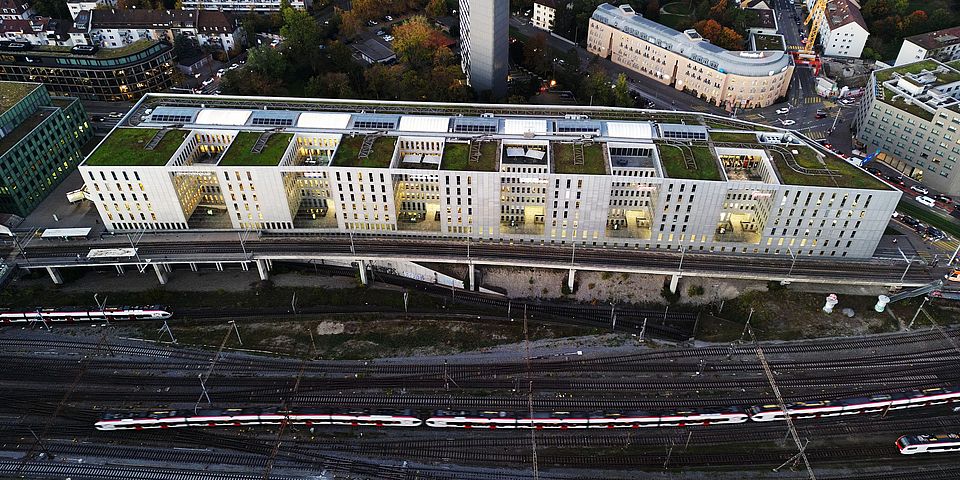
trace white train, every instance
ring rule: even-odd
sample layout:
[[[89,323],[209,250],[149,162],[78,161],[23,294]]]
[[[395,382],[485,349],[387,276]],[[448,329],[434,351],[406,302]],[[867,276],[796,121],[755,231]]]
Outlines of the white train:
[[[37,309],[32,311],[0,309],[0,323],[55,322],[77,322],[110,320],[110,321],[131,320],[160,320],[169,319],[172,314],[161,307],[135,307],[107,308],[102,310],[78,310],[70,308],[59,308]]]
[[[896,445],[901,454],[934,453],[938,453],[956,451],[960,451],[960,434],[954,433],[932,435],[926,434],[907,436],[902,436],[896,441]]]

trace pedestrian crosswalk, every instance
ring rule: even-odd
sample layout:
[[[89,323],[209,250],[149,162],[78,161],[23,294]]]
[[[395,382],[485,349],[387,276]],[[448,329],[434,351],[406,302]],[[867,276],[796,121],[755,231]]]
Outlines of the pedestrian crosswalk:
[[[815,140],[818,140],[826,138],[828,136],[827,131],[823,130],[817,130],[813,131],[809,131],[807,134],[808,137]]]
[[[790,45],[787,47],[789,51],[798,51],[802,49],[802,46],[798,45]]]
[[[817,96],[811,96],[813,97],[808,97],[804,98],[804,103],[809,104],[822,103],[823,99],[821,97]]]

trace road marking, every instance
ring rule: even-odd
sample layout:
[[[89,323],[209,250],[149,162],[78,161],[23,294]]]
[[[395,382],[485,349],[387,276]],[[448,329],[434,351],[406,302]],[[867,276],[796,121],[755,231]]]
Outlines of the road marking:
[[[820,97],[806,97],[804,100],[805,103],[809,104],[822,103],[823,99]]]

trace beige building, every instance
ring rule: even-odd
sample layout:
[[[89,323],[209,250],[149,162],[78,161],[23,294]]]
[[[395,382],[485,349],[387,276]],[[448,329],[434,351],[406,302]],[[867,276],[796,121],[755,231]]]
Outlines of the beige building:
[[[627,5],[616,7],[606,3],[598,6],[589,23],[588,51],[657,81],[696,96],[703,100],[728,109],[766,107],[786,96],[794,68],[790,55],[781,51],[728,51],[712,44],[693,30],[680,32],[644,18]]]

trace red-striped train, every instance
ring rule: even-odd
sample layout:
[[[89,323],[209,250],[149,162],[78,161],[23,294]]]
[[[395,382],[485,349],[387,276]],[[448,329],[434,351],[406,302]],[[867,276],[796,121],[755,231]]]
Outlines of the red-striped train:
[[[148,320],[162,320],[169,319],[172,314],[163,308],[155,306],[106,308],[102,310],[94,310],[67,308],[56,308],[38,309],[30,311],[20,310],[0,309],[0,323],[19,323],[42,322],[64,323],[97,321]]]
[[[163,410],[143,412],[107,413],[96,424],[96,429],[109,430],[264,425],[275,425],[284,422],[309,426],[320,425],[398,427],[417,427],[423,425],[436,428],[521,429],[639,428],[648,427],[674,427],[780,421],[786,419],[783,412],[777,405],[763,405],[746,408],[734,407],[664,412],[622,411],[600,411],[584,412],[566,411],[536,412],[531,416],[524,412],[502,411],[397,410],[298,408],[282,411],[275,408],[233,408],[210,410]],[[960,385],[845,399],[787,404],[787,412],[794,419],[821,418],[926,407],[960,401]]]

